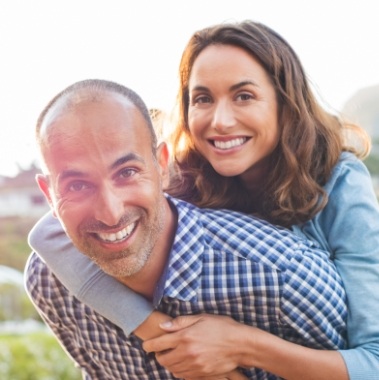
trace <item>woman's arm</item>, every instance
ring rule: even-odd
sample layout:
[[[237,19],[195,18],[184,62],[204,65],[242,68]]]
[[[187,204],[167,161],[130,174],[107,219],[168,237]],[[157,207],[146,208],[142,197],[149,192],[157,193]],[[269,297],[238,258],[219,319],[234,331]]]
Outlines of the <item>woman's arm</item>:
[[[317,350],[308,348],[286,341],[260,329],[238,323],[229,317],[201,314],[201,315],[180,317],[161,327],[170,333],[158,338],[144,342],[144,349],[148,352],[156,352],[156,359],[177,377],[182,378],[191,378],[200,377],[206,374],[218,375],[237,367],[257,367],[289,380],[323,380],[327,379],[340,380],[349,380],[347,370],[341,355],[336,351]]]
[[[379,208],[369,172],[363,163],[348,154],[344,154],[345,159],[337,166],[332,178],[328,183],[325,188],[329,194],[329,202],[322,212],[315,218],[313,231],[318,233],[317,239],[322,242],[324,236],[324,243],[334,255],[334,261],[343,281],[348,301],[348,322],[347,320],[349,350],[340,351],[346,363],[351,380],[372,380],[378,378],[379,370],[379,320],[378,316],[379,304]],[[312,231],[312,226],[306,226],[305,232]]]
[[[106,274],[88,258],[76,249],[64,231],[60,222],[49,212],[37,222],[29,234],[29,244],[42,258],[60,281],[74,296],[123,329],[128,334],[135,330],[136,335],[144,339],[155,337],[162,333],[158,323],[171,319],[160,312],[154,311],[152,304],[143,297],[132,291],[124,285]]]

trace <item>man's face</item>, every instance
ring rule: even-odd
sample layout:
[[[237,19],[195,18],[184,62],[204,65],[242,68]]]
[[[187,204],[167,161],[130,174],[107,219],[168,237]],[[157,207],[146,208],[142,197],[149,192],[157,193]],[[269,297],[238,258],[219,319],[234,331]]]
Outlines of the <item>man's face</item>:
[[[115,94],[107,94],[104,100],[82,102],[69,108],[57,105],[46,117],[41,131],[44,141],[43,156],[49,172],[48,183],[44,178],[39,178],[39,185],[48,198],[55,215],[59,218],[76,247],[93,260],[106,272],[115,277],[127,277],[140,271],[159,244],[159,238],[165,222],[165,207],[166,203],[161,187],[160,168],[151,149],[151,138],[146,122],[136,107],[125,99]]]

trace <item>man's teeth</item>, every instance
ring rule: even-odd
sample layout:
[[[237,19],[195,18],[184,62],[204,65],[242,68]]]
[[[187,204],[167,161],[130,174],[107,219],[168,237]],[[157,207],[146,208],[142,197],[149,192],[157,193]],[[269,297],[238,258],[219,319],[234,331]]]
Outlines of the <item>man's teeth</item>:
[[[116,233],[98,233],[98,237],[102,240],[109,242],[113,242],[120,241],[124,239],[130,235],[133,230],[135,226],[135,223],[134,223],[121,230]]]
[[[239,146],[245,143],[247,139],[246,137],[237,138],[232,140],[224,141],[214,140],[214,146],[219,149],[225,149],[223,150],[229,149],[234,147]]]

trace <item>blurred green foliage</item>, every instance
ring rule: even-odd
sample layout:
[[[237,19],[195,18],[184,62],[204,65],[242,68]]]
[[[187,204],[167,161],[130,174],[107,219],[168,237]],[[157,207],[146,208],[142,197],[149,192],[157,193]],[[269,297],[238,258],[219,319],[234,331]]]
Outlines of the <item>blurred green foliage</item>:
[[[0,322],[10,320],[17,320],[17,321],[30,319],[39,320],[39,316],[36,310],[31,302],[28,297],[24,289],[11,283],[0,283]]]
[[[0,265],[4,265],[23,271],[25,266],[26,261],[31,251],[27,241],[27,237],[30,230],[36,221],[36,218],[16,217],[4,217],[0,219]]]
[[[82,378],[80,372],[50,332],[47,330],[24,334],[16,334],[0,333],[0,380],[78,380]],[[37,220],[34,218],[9,217],[0,219],[0,265],[5,265],[23,272],[28,257],[31,251],[27,242],[28,233]],[[31,319],[41,321],[39,316],[23,288],[11,283],[2,283],[0,287],[0,321],[19,321]]]
[[[366,165],[372,176],[379,176],[379,138],[374,138],[376,139],[372,139],[372,149],[370,155],[366,158],[364,162]]]
[[[79,370],[75,368],[73,363],[49,331],[44,332],[39,332],[21,335],[0,334],[0,379],[5,380],[78,380],[82,378]]]
[[[364,162],[371,174],[372,175],[379,176],[379,156],[371,154],[370,156],[366,158]]]

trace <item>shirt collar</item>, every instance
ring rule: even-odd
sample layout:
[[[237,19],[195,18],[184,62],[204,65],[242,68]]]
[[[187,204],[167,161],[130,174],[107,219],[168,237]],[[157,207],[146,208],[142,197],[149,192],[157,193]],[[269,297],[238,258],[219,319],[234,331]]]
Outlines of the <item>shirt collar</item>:
[[[167,296],[185,301],[195,302],[197,299],[197,290],[200,285],[202,269],[202,257],[204,250],[204,241],[202,221],[196,207],[186,202],[175,199],[167,196],[168,200],[175,206],[178,212],[178,222],[176,234],[167,265],[165,271],[158,284],[154,299],[154,304],[158,304],[163,296]]]

